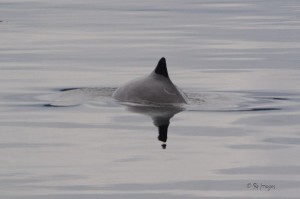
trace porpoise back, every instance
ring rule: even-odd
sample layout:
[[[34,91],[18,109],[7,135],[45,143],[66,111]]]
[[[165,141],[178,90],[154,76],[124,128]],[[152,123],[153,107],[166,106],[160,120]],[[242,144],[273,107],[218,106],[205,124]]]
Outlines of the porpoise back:
[[[120,101],[125,102],[140,103],[144,104],[144,103],[167,104],[187,104],[187,98],[183,92],[173,84],[169,77],[169,76],[166,64],[166,60],[163,56],[159,61],[154,71],[147,76],[136,79],[129,82],[123,86],[119,87],[113,94],[113,98]]]

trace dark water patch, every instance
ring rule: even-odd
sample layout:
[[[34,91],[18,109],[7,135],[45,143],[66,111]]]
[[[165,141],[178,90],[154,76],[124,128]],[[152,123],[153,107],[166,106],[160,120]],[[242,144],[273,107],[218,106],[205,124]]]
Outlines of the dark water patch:
[[[186,111],[199,112],[221,112],[219,113],[224,112],[255,112],[270,111],[274,111],[283,110],[280,108],[270,107],[267,107],[263,108],[257,108],[241,109],[235,109],[221,110],[223,109],[216,110],[210,109],[212,110],[202,109],[204,110],[199,109],[201,110],[193,109],[194,108],[190,109],[189,109]]]
[[[58,91],[63,92],[73,90],[82,89],[84,88],[64,88],[62,89],[58,89]]]
[[[292,145],[300,145],[300,138],[288,137],[272,137],[274,138],[269,138],[264,140],[264,142],[279,144]]]
[[[44,104],[40,106],[47,107],[59,108],[66,107],[75,107],[80,106],[80,104],[70,105],[62,105],[48,104]]]
[[[222,169],[218,170],[218,173],[224,174],[237,175],[251,174],[254,175],[300,175],[300,166],[251,166],[247,167],[241,167],[226,169]]]
[[[286,115],[259,115],[257,116],[244,118],[236,120],[233,124],[243,124],[252,125],[259,126],[257,125],[264,126],[291,126],[291,125],[295,126],[300,125],[299,120],[300,122],[300,115],[294,114],[288,114]]]
[[[277,108],[269,107],[271,108],[265,107],[267,108],[253,108],[242,110],[237,110],[242,112],[245,111],[255,111],[253,112],[258,111],[272,111],[281,110],[281,108]]]
[[[285,98],[275,97],[270,99],[275,100],[281,100],[286,101],[291,99]]]
[[[278,92],[264,91],[266,92],[260,91],[232,91],[233,94],[238,94],[242,96],[246,99],[250,99],[253,104],[283,104],[285,100],[286,101],[297,102],[299,103],[300,99],[300,93],[290,93]]]

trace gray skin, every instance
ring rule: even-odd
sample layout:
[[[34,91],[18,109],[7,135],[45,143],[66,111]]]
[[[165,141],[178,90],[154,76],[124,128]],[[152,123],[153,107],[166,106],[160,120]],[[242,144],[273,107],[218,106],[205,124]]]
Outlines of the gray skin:
[[[156,68],[151,74],[144,77],[133,80],[124,85],[120,87],[114,92],[112,97],[117,100],[124,102],[142,103],[169,104],[187,104],[187,98],[184,93],[173,84],[168,75],[165,58],[161,58]]]

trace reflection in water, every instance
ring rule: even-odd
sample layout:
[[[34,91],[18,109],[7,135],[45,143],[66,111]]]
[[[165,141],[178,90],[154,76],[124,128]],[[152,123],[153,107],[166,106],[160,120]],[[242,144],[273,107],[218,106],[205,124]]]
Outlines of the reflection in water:
[[[173,106],[154,106],[156,107],[150,106],[137,106],[125,104],[128,108],[128,110],[132,112],[141,114],[146,115],[152,118],[153,122],[153,123],[158,129],[158,134],[159,132],[158,139],[159,141],[163,142],[162,147],[164,150],[166,147],[166,143],[167,139],[168,129],[170,123],[170,119],[176,114],[184,110],[184,108],[183,107]]]

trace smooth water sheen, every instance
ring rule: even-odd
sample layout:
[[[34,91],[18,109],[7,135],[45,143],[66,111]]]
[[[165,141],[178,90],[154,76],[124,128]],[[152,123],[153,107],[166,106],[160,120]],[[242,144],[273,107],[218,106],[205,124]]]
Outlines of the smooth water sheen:
[[[98,1],[86,0],[0,0],[0,143],[0,199],[119,199],[130,198],[153,199],[260,199],[265,198],[286,199],[299,198],[300,190],[300,0],[263,0],[227,1],[211,0],[167,1],[109,0]],[[173,82],[187,94],[190,104],[182,109],[141,107],[134,104],[121,104],[110,97],[117,87],[134,78],[149,74],[163,55],[167,60],[169,74]],[[158,138],[157,126],[167,124],[170,118],[166,146]]]

